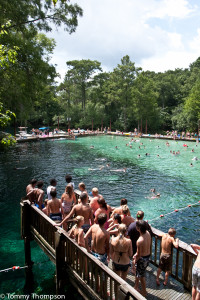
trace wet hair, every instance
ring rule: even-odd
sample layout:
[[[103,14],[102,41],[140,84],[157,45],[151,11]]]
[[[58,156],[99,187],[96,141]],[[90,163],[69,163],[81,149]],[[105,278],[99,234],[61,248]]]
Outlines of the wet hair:
[[[44,185],[44,182],[42,181],[38,181],[37,183],[37,187],[40,188]]]
[[[129,207],[127,205],[123,205],[122,208],[122,210],[123,214],[127,214],[129,211]]]
[[[107,209],[107,204],[103,198],[98,198],[97,203],[98,201],[99,206],[107,210],[108,208]]]
[[[84,221],[84,217],[79,215],[78,217],[77,215],[75,219],[76,225],[79,225],[81,221]]]
[[[137,227],[140,231],[140,232],[144,234],[145,232],[146,234],[147,227],[146,222],[142,220],[138,220],[137,222],[136,220],[136,229]]]
[[[83,201],[87,200],[88,195],[86,194],[88,193],[82,193],[80,196],[81,202],[85,202]]]
[[[114,219],[118,221],[119,224],[121,224],[121,215],[120,215],[116,213],[114,215]]]
[[[171,228],[168,230],[168,234],[171,236],[175,236],[176,235],[176,231],[175,228]]]
[[[120,201],[121,206],[128,204],[127,203],[127,199],[124,198],[123,197]]]
[[[51,178],[50,183],[52,186],[56,186],[57,183],[56,179],[52,179]]]
[[[53,198],[55,198],[57,194],[57,193],[56,189],[51,189],[50,194]]]
[[[79,184],[79,189],[80,187],[84,189],[86,188],[84,183],[82,182],[80,183]]]
[[[35,183],[36,185],[37,181],[36,179],[32,179],[30,182],[30,184],[34,185]]]
[[[98,188],[94,187],[93,189],[92,187],[92,193],[95,193],[93,194],[98,195]]]
[[[72,176],[68,174],[65,176],[65,179],[68,184],[69,183],[72,181]]]
[[[122,238],[123,238],[126,232],[127,228],[125,224],[120,224],[118,228],[118,232],[120,240]]]
[[[65,189],[65,193],[69,195],[70,199],[72,197],[73,193],[73,188],[71,184],[68,184]]]
[[[142,211],[138,211],[136,215],[136,217],[138,220],[142,220],[144,216],[144,212]]]
[[[107,215],[105,213],[101,213],[97,216],[98,224],[101,226],[103,226],[107,220]]]

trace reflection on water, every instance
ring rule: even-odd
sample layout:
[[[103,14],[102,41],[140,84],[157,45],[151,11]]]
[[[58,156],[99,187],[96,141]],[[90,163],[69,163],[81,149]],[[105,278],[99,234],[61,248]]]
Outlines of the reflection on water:
[[[200,161],[192,161],[194,155],[200,159],[200,146],[196,147],[194,143],[188,142],[188,148],[183,148],[183,142],[170,141],[170,147],[165,146],[166,141],[141,139],[143,145],[140,145],[140,141],[131,144],[131,149],[129,143],[131,138],[115,137],[88,137],[71,141],[45,141],[30,143],[18,144],[15,148],[0,154],[0,205],[1,221],[0,232],[1,236],[0,247],[0,264],[2,269],[17,265],[24,266],[24,254],[23,243],[20,239],[20,208],[19,203],[20,199],[25,193],[25,188],[31,178],[44,180],[46,189],[50,179],[55,177],[58,182],[57,189],[59,197],[63,193],[65,186],[64,176],[68,173],[72,174],[76,188],[81,181],[85,182],[88,192],[96,185],[110,205],[117,206],[122,197],[126,197],[133,217],[139,208],[144,210],[146,219],[151,220],[163,214],[199,201]],[[197,205],[151,222],[152,225],[164,231],[173,226],[177,229],[178,237],[188,243],[200,243],[199,228],[199,206]],[[53,279],[55,268],[42,251],[33,242],[32,249],[32,260],[39,263],[32,268],[35,274],[35,290],[39,293],[47,294],[54,293],[54,284]],[[0,275],[0,291],[5,293],[21,291],[24,285],[24,273],[21,269],[14,274],[6,273]],[[151,195],[150,191],[153,187],[161,194],[160,199],[148,199]],[[176,151],[180,150],[180,155],[172,155],[169,150]],[[120,169],[127,168],[125,173]],[[193,163],[193,167],[189,167],[191,162]],[[89,147],[93,145],[93,150]],[[151,154],[146,156],[146,152]],[[194,148],[194,152],[190,151]]]

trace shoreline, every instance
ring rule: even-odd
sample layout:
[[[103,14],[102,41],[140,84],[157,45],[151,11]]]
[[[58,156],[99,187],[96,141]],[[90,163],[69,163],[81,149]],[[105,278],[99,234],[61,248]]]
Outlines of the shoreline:
[[[144,138],[155,139],[181,141],[199,142],[197,137],[189,137],[191,138],[185,137],[177,137],[167,135],[151,134],[144,134],[138,135],[131,133],[110,132],[105,133],[105,132],[87,132],[83,134],[81,134],[77,133],[73,135],[64,134],[62,135],[55,135],[57,134],[50,136],[36,136],[24,138],[17,138],[16,141],[18,143],[38,141],[44,140],[59,139],[66,139],[75,140],[76,138],[80,138],[84,137],[93,136],[103,135],[116,136],[136,138]]]

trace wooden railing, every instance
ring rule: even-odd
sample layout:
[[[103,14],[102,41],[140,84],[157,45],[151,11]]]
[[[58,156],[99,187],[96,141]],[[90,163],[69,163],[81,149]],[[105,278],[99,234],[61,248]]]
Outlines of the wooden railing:
[[[31,262],[30,240],[34,238],[39,245],[56,265],[56,279],[57,291],[59,291],[66,276],[66,272],[74,285],[75,285],[79,292],[97,299],[126,299],[129,297],[133,299],[145,299],[144,297],[107,267],[96,259],[83,248],[78,246],[76,242],[70,238],[66,232],[61,228],[54,227],[55,223],[39,209],[27,200],[21,201],[21,221],[22,219],[21,235],[25,242],[25,261],[28,266]],[[173,253],[172,276],[184,285],[187,289],[191,290],[191,281],[193,260],[195,259],[195,254],[190,246],[180,240],[178,249],[173,248]],[[161,231],[152,228],[153,233],[151,251],[151,263],[158,266],[161,249]]]
[[[187,244],[182,241],[179,241],[179,246],[177,250],[173,245],[172,248],[172,261],[171,276],[175,278],[175,279],[183,284],[186,289],[191,290],[192,284],[191,285],[192,279],[192,271],[193,261],[195,260],[196,256],[195,252],[193,250],[190,245]],[[152,229],[153,235],[152,239],[151,252],[151,260],[150,258],[151,263],[158,267],[160,254],[161,252],[161,234],[163,234],[163,232],[157,229],[153,228]]]
[[[22,237],[25,241],[25,260],[27,265],[31,265],[30,240],[34,239],[56,265],[56,282],[57,292],[59,293],[66,277],[66,273],[72,284],[75,285],[79,292],[88,298],[97,299],[111,299],[115,298],[116,300],[123,299],[135,299],[144,300],[145,298],[132,287],[123,280],[110,269],[96,259],[94,256],[87,252],[85,248],[79,247],[77,243],[69,237],[67,233],[62,228],[58,228],[53,225],[56,224],[39,209],[33,205],[28,200],[24,200],[21,204],[22,227],[21,232]]]

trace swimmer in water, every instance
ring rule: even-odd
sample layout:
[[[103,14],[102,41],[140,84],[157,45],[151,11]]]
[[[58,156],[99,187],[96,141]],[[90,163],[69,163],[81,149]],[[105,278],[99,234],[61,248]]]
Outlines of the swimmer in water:
[[[190,166],[193,167],[193,164],[191,162]]]
[[[140,158],[141,157],[140,154],[136,157]]]
[[[149,153],[144,154],[147,156],[148,156],[151,154]]]
[[[192,149],[191,152],[194,152],[194,149]]]
[[[95,148],[93,147],[95,146],[90,146],[91,149]]]
[[[199,159],[196,157],[195,157],[191,160],[196,161]]]
[[[124,169],[109,170],[112,172],[126,172],[127,168],[123,168]]]
[[[16,167],[15,165],[14,170],[23,170],[28,168],[26,167]]]
[[[116,147],[115,145],[115,149],[118,149],[117,145]]]

